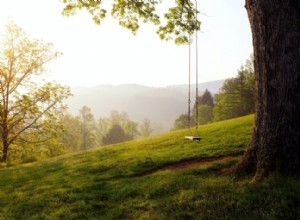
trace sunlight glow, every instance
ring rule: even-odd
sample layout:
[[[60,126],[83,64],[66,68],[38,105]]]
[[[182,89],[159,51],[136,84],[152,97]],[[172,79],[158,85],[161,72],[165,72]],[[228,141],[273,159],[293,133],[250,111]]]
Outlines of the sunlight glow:
[[[28,0],[24,1],[12,0],[1,0],[0,14],[1,26],[5,24],[9,18],[11,19],[33,37],[43,39],[54,44],[56,49],[62,52],[63,56],[47,66],[48,71],[47,78],[72,86],[79,85],[89,86],[101,84],[117,84],[132,83],[153,86],[162,86],[174,84],[187,84],[188,51],[187,46],[177,46],[170,42],[162,42],[155,33],[155,29],[150,25],[143,25],[137,35],[133,36],[130,32],[119,26],[116,21],[109,18],[104,21],[100,27],[94,24],[90,16],[83,12],[71,17],[65,17],[60,14],[64,5],[58,0]],[[227,78],[236,75],[236,71],[249,56],[252,50],[250,29],[242,1],[231,0],[225,1],[218,0],[214,1],[199,1],[200,11],[206,14],[199,17],[202,21],[202,29],[199,35],[199,82],[203,82]]]

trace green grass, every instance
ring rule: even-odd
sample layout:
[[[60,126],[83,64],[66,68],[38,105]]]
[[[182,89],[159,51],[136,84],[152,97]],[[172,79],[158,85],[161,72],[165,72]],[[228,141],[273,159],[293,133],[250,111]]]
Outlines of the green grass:
[[[189,134],[187,130],[176,131],[152,137],[97,149],[86,152],[55,158],[44,162],[38,162],[0,170],[0,219],[106,219],[179,219],[183,220],[194,219],[300,219],[300,180],[275,175],[258,184],[248,184],[249,180],[233,181],[231,175],[219,175],[220,171],[234,165],[239,161],[238,157],[226,160],[217,160],[218,157],[229,155],[241,155],[249,143],[253,127],[253,115],[240,118],[216,123],[200,127],[199,133],[203,140],[196,142],[185,140],[184,136]],[[217,158],[210,162],[202,165],[175,170],[160,170],[160,168],[185,161],[206,160],[207,158]]]

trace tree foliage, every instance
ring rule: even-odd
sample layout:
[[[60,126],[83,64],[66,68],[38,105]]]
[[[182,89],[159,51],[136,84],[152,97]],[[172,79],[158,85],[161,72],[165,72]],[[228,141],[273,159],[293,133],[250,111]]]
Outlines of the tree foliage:
[[[200,105],[198,108],[198,124],[201,125],[208,124],[208,123],[212,122],[213,116],[213,107],[210,105],[209,105],[203,104],[205,105]],[[195,119],[196,121],[196,118]]]
[[[65,152],[75,152],[81,150],[86,150],[95,147],[119,142],[124,141],[135,139],[139,137],[141,133],[139,124],[136,122],[131,120],[126,112],[111,111],[110,116],[108,117],[101,117],[96,121],[93,114],[91,108],[84,106],[79,110],[79,114],[77,116],[73,116],[67,113],[63,114],[61,118],[61,122],[63,126],[63,132],[59,135],[61,136],[60,141],[63,145]],[[149,136],[152,131],[150,125],[150,119],[145,129],[145,131]],[[118,127],[119,127],[122,129],[122,133]],[[121,135],[120,137],[116,137],[116,135]],[[116,138],[116,140],[112,139]]]
[[[131,140],[132,140],[138,137],[139,133],[139,124],[136,122],[131,120],[126,112],[120,112],[113,110],[115,111],[111,111],[110,116],[109,118],[102,118],[101,121],[101,128],[99,128],[99,131],[102,130],[102,143],[106,145],[107,144],[117,143],[122,141]],[[124,133],[124,138],[122,133],[119,128],[120,127]],[[116,137],[116,133],[121,135],[121,137]],[[112,138],[117,138],[114,142]]]
[[[173,130],[175,130],[187,128],[190,126],[193,126],[194,124],[193,122],[189,120],[189,118],[188,114],[182,114],[177,118],[175,119],[173,127]]]
[[[254,92],[254,80],[253,59],[246,61],[245,65],[241,67],[238,71],[237,77],[231,78],[226,80],[223,85],[220,92],[215,95],[214,120],[216,121],[228,119],[245,115],[249,114],[254,112],[255,101]]]
[[[103,139],[106,135],[108,132],[110,128],[110,122],[109,118],[105,117],[100,117],[98,120],[96,127],[97,131],[96,132],[97,141],[99,145],[103,145]]]
[[[252,55],[250,60],[246,60],[245,64],[241,66],[236,77],[228,79],[225,81],[219,93],[215,94],[214,99],[210,91],[206,89],[203,95],[199,96],[193,107],[192,117],[190,122],[190,126],[194,126],[197,121],[197,114],[198,116],[198,124],[201,125],[209,123],[213,121],[218,121],[237,117],[253,113],[254,111],[255,100],[254,97],[254,77],[253,58]],[[173,129],[181,129],[189,127],[189,119],[187,114],[182,114],[174,121]]]
[[[61,119],[64,129],[63,135],[61,136],[61,140],[65,149],[67,149],[68,152],[75,152],[81,150],[82,144],[82,137],[81,124],[79,118],[69,114],[64,114]]]
[[[212,115],[214,105],[214,101],[211,92],[206,89],[202,96],[197,97],[197,102],[195,102],[193,110],[193,117],[194,123],[196,123],[198,119],[198,124],[201,125],[206,124],[212,121],[213,117],[213,113]]]
[[[79,10],[86,9],[92,16],[94,21],[98,24],[107,16],[107,11],[109,11],[113,18],[117,19],[120,25],[130,30],[135,34],[138,30],[141,22],[149,22],[157,26],[158,26],[157,33],[161,39],[168,40],[172,39],[178,44],[187,43],[188,39],[187,35],[192,33],[200,28],[200,23],[197,19],[197,13],[195,9],[195,6],[191,0],[175,0],[173,5],[169,3],[168,11],[162,12],[165,8],[160,0],[149,0],[145,1],[137,0],[133,0],[129,1],[125,0],[114,0],[111,7],[107,5],[101,0],[85,0],[87,1],[79,0],[63,0],[65,7],[63,11],[63,15],[74,15]]]
[[[214,100],[212,95],[211,92],[206,89],[202,96],[199,96],[198,99],[198,106],[205,105],[207,105],[213,107],[214,105]],[[195,105],[194,108],[196,107]],[[196,106],[196,103],[195,104]]]
[[[90,108],[86,106],[83,106],[79,111],[79,119],[81,135],[81,149],[84,150],[88,149],[89,148],[95,147],[96,143],[96,125],[94,117]]]
[[[126,138],[127,140],[131,140],[135,139],[139,135],[138,126],[139,124],[136,122],[129,120],[128,120],[124,126],[124,128],[123,128],[125,132]]]
[[[40,143],[49,140],[54,135],[53,131],[57,129],[56,124],[50,123],[57,120],[57,114],[64,106],[62,101],[71,94],[69,88],[53,83],[36,83],[40,76],[44,71],[44,65],[50,61],[58,57],[60,53],[53,50],[53,45],[48,43],[44,43],[40,40],[32,39],[19,27],[14,22],[10,22],[6,25],[5,32],[2,38],[0,56],[0,87],[1,91],[0,98],[0,112],[1,150],[1,161],[6,162],[10,145],[19,141],[31,143]]]
[[[110,130],[109,130],[107,134],[103,139],[104,146],[105,145],[119,143],[127,140],[127,139],[126,135],[123,129],[119,124],[114,124]]]
[[[151,120],[147,118],[146,117],[140,125],[139,132],[141,136],[142,137],[146,137],[150,136],[154,129],[151,128]]]

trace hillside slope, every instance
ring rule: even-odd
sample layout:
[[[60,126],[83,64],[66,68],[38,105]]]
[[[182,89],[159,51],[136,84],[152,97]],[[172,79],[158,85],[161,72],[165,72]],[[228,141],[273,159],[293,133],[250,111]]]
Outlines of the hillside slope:
[[[217,123],[200,127],[199,132],[202,138],[201,142],[193,142],[183,138],[190,133],[186,130],[176,131],[144,139],[123,143],[89,151],[52,159],[45,162],[34,163],[16,167],[0,170],[0,219],[151,219],[297,219],[300,215],[298,207],[300,200],[300,180],[273,177],[261,184],[250,185],[245,182],[232,182],[231,176],[225,175],[228,169],[235,165],[250,140],[253,124],[253,115]]]

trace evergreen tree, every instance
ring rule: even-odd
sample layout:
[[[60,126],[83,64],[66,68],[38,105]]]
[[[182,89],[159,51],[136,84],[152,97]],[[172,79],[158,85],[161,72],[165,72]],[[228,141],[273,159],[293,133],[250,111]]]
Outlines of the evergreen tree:
[[[212,107],[214,106],[214,102],[213,97],[211,93],[211,92],[206,89],[202,96],[198,97],[198,106],[205,105],[211,106]]]
[[[109,130],[107,135],[103,138],[103,144],[105,145],[119,143],[127,140],[126,134],[125,133],[121,126],[118,124],[114,124],[110,130]]]
[[[213,118],[212,113],[212,111],[214,104],[213,96],[212,96],[211,92],[206,89],[202,96],[199,96],[197,99],[198,103],[195,102],[193,109],[193,113],[192,117],[194,122],[197,122],[197,119],[196,108],[198,104],[198,124],[205,124],[211,122]]]

